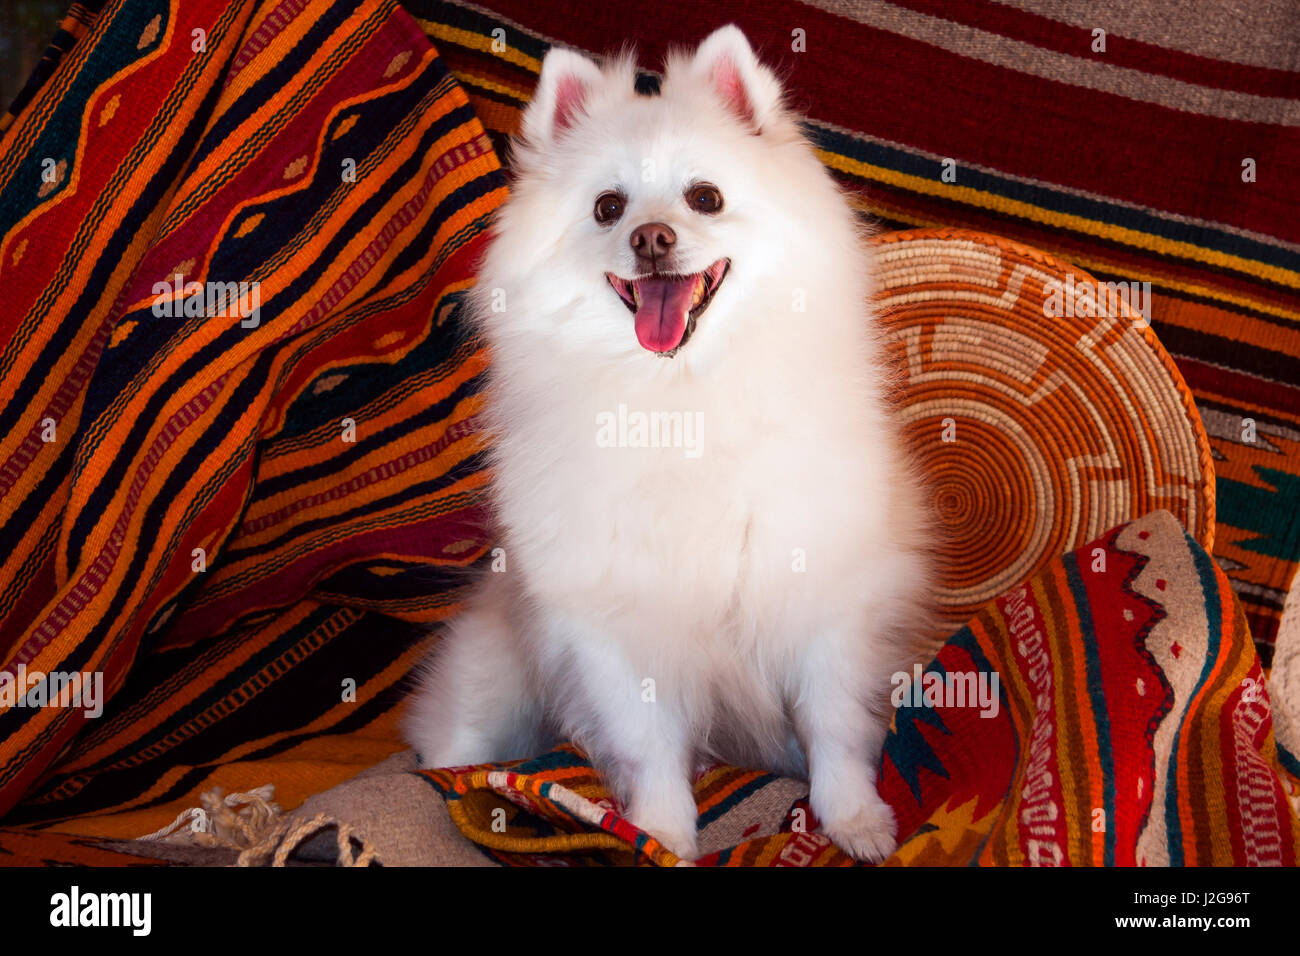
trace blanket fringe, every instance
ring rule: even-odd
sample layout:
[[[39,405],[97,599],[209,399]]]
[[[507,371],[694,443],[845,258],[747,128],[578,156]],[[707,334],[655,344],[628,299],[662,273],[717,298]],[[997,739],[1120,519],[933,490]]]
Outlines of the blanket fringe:
[[[267,831],[280,819],[281,809],[274,801],[274,784],[268,784],[246,792],[225,794],[221,787],[216,787],[200,795],[200,806],[183,810],[172,823],[139,839],[151,841],[216,848],[244,850],[259,843]]]
[[[200,806],[183,810],[172,823],[140,840],[239,850],[236,867],[262,866],[270,857],[272,867],[285,867],[292,852],[319,831],[331,827],[337,829],[338,865],[346,867],[367,866],[376,861],[377,850],[354,832],[352,826],[324,813],[319,813],[308,819],[285,818],[279,805],[273,802],[275,785],[268,784],[246,792],[226,795],[219,786],[200,795]]]
[[[266,834],[260,843],[241,852],[235,866],[246,867],[265,865],[266,857],[273,856],[271,867],[283,867],[292,852],[314,834],[329,827],[336,827],[337,858],[336,865],[346,867],[365,867],[376,861],[376,849],[354,833],[352,826],[324,813],[318,813],[309,819],[284,818],[278,821],[270,832]],[[359,845],[354,853],[353,842]]]

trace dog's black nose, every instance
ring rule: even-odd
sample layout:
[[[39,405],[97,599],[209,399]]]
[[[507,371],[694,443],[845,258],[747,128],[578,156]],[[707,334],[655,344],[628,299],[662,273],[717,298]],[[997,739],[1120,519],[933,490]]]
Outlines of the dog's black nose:
[[[646,264],[653,267],[658,259],[666,255],[672,251],[676,241],[676,234],[667,224],[657,222],[640,225],[632,233],[629,240],[632,249],[638,258]]]

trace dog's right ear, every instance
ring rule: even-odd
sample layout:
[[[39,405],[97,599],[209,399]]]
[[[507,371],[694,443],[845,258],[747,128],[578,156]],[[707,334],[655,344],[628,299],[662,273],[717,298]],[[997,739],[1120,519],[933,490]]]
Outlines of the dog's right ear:
[[[524,134],[533,145],[540,146],[550,142],[575,122],[584,111],[593,91],[602,78],[601,70],[595,62],[574,51],[553,47],[546,54],[543,61],[538,85],[522,120]]]

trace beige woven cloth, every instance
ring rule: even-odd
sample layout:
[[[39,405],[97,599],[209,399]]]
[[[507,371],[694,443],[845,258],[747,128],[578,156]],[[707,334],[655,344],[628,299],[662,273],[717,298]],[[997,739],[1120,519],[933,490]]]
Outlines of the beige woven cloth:
[[[184,811],[169,827],[141,839],[111,844],[114,849],[187,866],[351,866],[381,864],[388,866],[493,866],[455,827],[438,792],[417,773],[414,750],[394,755],[345,782],[310,798],[287,815],[273,802],[274,788],[271,784],[245,794],[204,793],[201,806]]]
[[[266,799],[238,800],[223,824],[214,820],[214,812],[204,817],[207,830],[191,828],[192,815],[183,813],[175,827],[143,839],[117,844],[115,848],[184,866],[348,866],[380,864],[386,866],[491,866],[495,865],[456,829],[438,792],[416,769],[414,750],[397,754],[343,783],[314,796],[290,813],[268,812]],[[700,832],[701,851],[706,854],[733,846],[745,839],[777,832],[788,807],[809,794],[806,782],[781,778],[707,824]],[[205,794],[204,804],[212,808],[223,802],[219,795]]]
[[[241,855],[242,865],[272,865],[289,850],[312,861],[349,863],[346,851],[338,852],[338,825],[313,826],[313,821],[336,821],[351,831],[354,852],[369,850],[375,862],[388,866],[493,866],[453,825],[441,795],[423,778],[411,772],[417,768],[414,750],[397,754],[338,786],[312,797],[286,817],[283,830],[270,834],[261,847]]]

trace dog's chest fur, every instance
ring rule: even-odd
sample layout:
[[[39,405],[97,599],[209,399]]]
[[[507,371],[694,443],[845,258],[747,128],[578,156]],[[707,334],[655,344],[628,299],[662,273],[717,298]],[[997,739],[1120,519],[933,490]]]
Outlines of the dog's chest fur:
[[[548,384],[542,401],[519,376],[498,392],[505,428],[497,458],[495,492],[505,526],[507,547],[530,590],[551,607],[607,616],[613,635],[635,629],[638,643],[690,645],[692,666],[704,667],[711,652],[721,660],[764,644],[769,657],[782,656],[807,633],[827,625],[817,617],[823,607],[845,608],[845,594],[872,586],[871,543],[885,534],[890,485],[882,452],[891,446],[864,395],[861,414],[843,406],[855,393],[840,387],[823,392],[816,381],[797,381],[783,367],[735,361],[705,381],[691,383],[667,377],[633,387],[613,374]],[[635,415],[682,423],[696,447],[626,447],[639,441]],[[825,374],[853,381],[847,370],[824,368]]]

